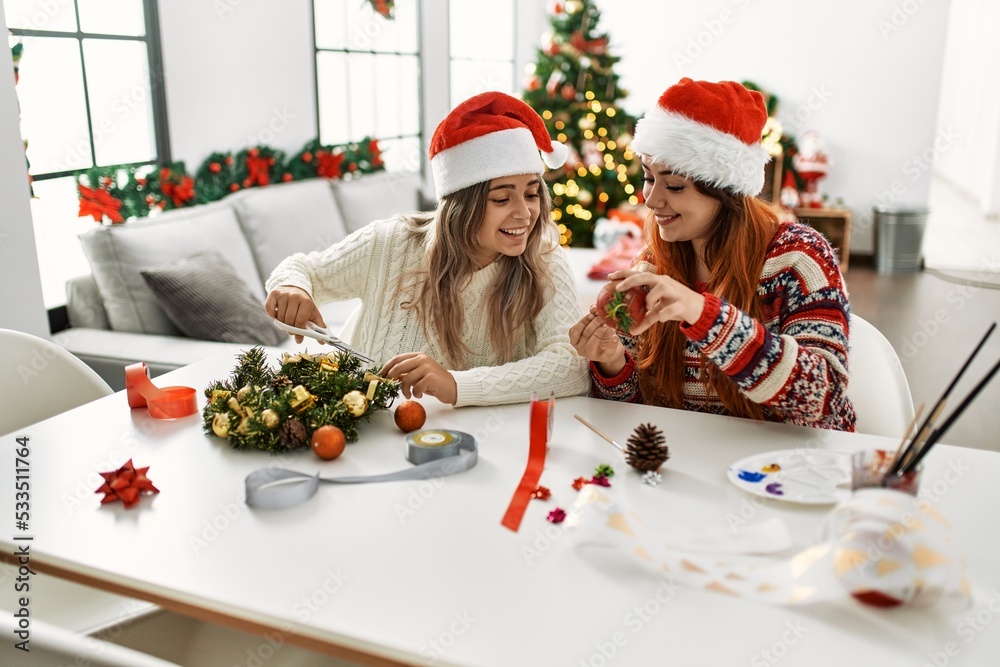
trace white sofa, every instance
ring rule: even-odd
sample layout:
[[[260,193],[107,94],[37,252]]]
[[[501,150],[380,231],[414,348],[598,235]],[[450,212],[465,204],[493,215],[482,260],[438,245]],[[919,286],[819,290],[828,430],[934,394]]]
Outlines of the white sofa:
[[[154,376],[226,350],[237,352],[250,345],[185,338],[162,310],[138,271],[163,265],[207,251],[218,251],[263,303],[265,281],[281,259],[293,253],[324,249],[370,221],[421,209],[421,176],[415,173],[381,172],[346,181],[308,180],[241,191],[214,203],[167,212],[154,218],[132,221],[122,225],[97,227],[79,236],[93,272],[67,283],[67,306],[70,328],[55,335],[54,340],[91,366],[116,390],[124,387],[124,366],[144,360]],[[354,300],[324,305],[324,318],[333,331],[339,331],[360,302]],[[281,346],[291,349],[297,347],[290,337]]]

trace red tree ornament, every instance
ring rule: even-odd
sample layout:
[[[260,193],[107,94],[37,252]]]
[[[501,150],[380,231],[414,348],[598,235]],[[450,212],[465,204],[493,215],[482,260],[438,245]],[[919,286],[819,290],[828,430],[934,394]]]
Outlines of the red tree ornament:
[[[135,468],[131,459],[116,471],[100,473],[106,482],[95,492],[105,494],[100,503],[105,504],[121,500],[126,508],[130,508],[138,502],[141,494],[159,493],[159,491],[146,476],[150,467]]]

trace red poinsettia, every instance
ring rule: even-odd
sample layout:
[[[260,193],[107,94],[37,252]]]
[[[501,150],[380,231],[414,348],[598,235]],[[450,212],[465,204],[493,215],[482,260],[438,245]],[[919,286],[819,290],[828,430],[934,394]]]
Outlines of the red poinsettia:
[[[371,139],[368,144],[368,150],[371,154],[371,166],[380,166],[383,162],[381,156],[381,152],[376,139]]]
[[[176,182],[170,178],[175,175],[167,168],[163,168],[160,172],[161,189],[164,195],[170,199],[175,207],[180,207],[194,198],[194,181],[192,177],[185,175],[181,177],[180,182]]]
[[[114,197],[109,191],[102,188],[90,188],[78,183],[80,203],[78,216],[83,217],[89,215],[96,221],[101,223],[106,216],[113,224],[123,223],[124,219],[120,212],[122,201]]]
[[[256,149],[252,149],[248,154],[246,160],[246,164],[248,172],[248,178],[249,184],[245,183],[245,187],[255,184],[263,186],[270,183],[269,171],[272,161],[268,158],[260,156]]]
[[[394,6],[394,0],[370,0],[375,11],[386,18],[392,18],[392,13]]]
[[[317,161],[316,172],[318,176],[326,178],[340,178],[342,175],[341,166],[344,161],[344,155],[341,153],[333,153],[325,151],[317,151],[315,156]]]
[[[141,493],[159,493],[159,491],[146,476],[150,467],[135,468],[130,458],[127,463],[116,471],[100,473],[106,482],[95,492],[105,494],[101,501],[103,505],[120,499],[127,509],[138,503]]]

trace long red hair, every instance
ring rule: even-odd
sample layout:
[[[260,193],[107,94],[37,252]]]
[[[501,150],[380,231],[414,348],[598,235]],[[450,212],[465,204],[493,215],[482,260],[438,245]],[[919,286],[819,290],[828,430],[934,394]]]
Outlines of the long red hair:
[[[757,293],[768,246],[778,228],[779,218],[776,209],[755,197],[742,196],[695,181],[698,191],[719,201],[721,206],[705,244],[705,262],[710,273],[707,291],[720,297],[756,319],[761,318],[762,310]],[[647,403],[677,408],[683,408],[684,395],[686,338],[675,321],[654,324],[640,339],[636,350],[640,389]],[[661,239],[650,215],[645,226],[647,246],[638,259],[652,265],[657,273],[670,276],[694,290],[697,262],[692,242],[667,242]],[[717,395],[731,415],[760,420],[765,417],[761,406],[749,400],[721,370],[702,356],[701,363],[701,381],[705,384],[708,396]]]

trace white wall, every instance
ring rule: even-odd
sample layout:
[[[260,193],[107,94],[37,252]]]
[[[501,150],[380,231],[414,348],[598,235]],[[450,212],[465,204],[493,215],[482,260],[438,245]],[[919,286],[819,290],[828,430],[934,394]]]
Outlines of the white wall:
[[[613,51],[623,58],[618,66],[623,86],[632,93],[623,105],[633,112],[643,112],[665,88],[683,76],[711,80],[750,80],[780,97],[779,116],[796,136],[811,128],[821,132],[834,165],[829,176],[820,183],[821,191],[840,199],[855,212],[851,249],[864,254],[874,251],[870,208],[878,202],[927,203],[930,185],[930,170],[919,165],[920,156],[938,141],[936,121],[947,18],[947,3],[924,0],[845,0],[835,3],[807,3],[796,0],[706,0],[700,3],[597,0],[602,12],[602,26],[611,32]]]
[[[193,172],[212,151],[237,150],[259,142],[292,152],[317,135],[311,2],[307,0],[284,0],[280,3],[261,0],[166,0],[158,3],[166,90],[168,122],[174,160],[184,160]]]
[[[12,329],[47,338],[49,334],[47,315],[43,303],[29,200],[29,191],[24,151],[19,129],[18,108],[10,49],[5,44],[0,50],[0,203],[0,305],[0,328]],[[3,6],[0,2],[0,35],[7,35],[7,29]]]
[[[996,37],[1000,26],[1000,4],[993,0],[952,0],[944,60],[943,82],[939,108],[939,125],[954,128],[957,138],[954,146],[940,155],[936,165],[936,172],[974,199],[984,214],[1000,214],[1000,40]]]

